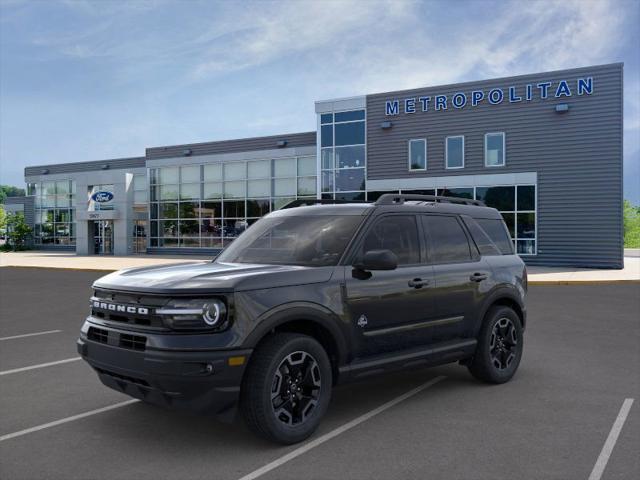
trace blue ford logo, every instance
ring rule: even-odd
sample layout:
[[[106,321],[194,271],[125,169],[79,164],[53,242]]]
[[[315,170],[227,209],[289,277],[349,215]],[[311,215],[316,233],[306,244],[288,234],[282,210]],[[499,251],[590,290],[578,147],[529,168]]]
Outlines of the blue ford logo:
[[[114,197],[113,193],[105,191],[99,191],[94,193],[91,197],[92,200],[98,203],[103,203],[110,202]]]

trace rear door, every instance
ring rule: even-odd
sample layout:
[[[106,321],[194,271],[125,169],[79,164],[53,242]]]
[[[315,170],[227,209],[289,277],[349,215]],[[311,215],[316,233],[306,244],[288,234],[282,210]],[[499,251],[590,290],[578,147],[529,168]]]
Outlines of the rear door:
[[[482,296],[489,279],[490,268],[481,258],[475,246],[457,215],[421,215],[421,221],[426,234],[429,259],[434,269],[435,293],[435,309],[438,319],[438,326],[433,328],[434,341],[439,341],[471,336],[476,320],[476,316],[481,304]]]
[[[395,270],[362,272],[349,266],[345,267],[346,302],[353,329],[359,357],[397,350],[428,343],[428,328],[423,328],[435,317],[433,293],[433,267],[424,263],[425,255],[421,247],[419,228],[416,216],[411,214],[390,214],[376,218],[364,232],[356,247],[355,259],[360,258],[367,250],[386,249],[393,251],[398,258],[398,266]]]

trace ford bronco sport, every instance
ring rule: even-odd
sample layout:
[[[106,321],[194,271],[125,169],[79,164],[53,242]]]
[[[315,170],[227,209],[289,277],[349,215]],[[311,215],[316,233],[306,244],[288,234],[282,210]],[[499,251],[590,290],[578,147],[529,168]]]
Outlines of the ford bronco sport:
[[[213,261],[129,269],[105,275],[94,283],[89,315],[81,329],[77,348],[105,385],[149,403],[212,413],[231,419],[238,404],[251,430],[271,440],[289,445],[311,436],[328,408],[333,384],[408,366],[461,362],[478,380],[502,384],[513,377],[522,356],[527,280],[525,265],[515,252],[501,214],[477,201],[443,197],[385,194],[374,203],[329,204],[325,201],[297,202],[265,216],[242,234]]]

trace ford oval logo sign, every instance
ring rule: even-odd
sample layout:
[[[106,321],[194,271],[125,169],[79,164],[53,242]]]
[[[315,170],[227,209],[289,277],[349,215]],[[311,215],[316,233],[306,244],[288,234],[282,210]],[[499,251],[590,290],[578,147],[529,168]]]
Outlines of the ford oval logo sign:
[[[91,197],[92,200],[98,203],[106,203],[111,201],[114,197],[113,193],[106,191],[99,191],[94,193]]]

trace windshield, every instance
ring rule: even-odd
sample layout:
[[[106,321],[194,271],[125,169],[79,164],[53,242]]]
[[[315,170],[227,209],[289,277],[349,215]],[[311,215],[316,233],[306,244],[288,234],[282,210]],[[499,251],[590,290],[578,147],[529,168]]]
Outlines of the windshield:
[[[311,266],[332,266],[337,264],[354,232],[362,220],[362,216],[285,216],[264,218],[253,225],[220,254],[215,262],[272,264]]]

